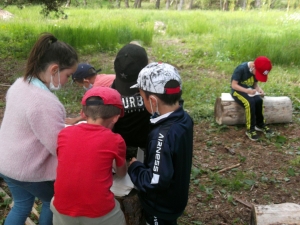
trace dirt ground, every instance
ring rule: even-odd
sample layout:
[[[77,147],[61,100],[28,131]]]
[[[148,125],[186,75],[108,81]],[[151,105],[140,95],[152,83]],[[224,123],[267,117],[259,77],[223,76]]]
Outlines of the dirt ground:
[[[188,205],[184,213],[180,219],[178,224],[198,224],[217,225],[250,224],[251,210],[243,201],[252,204],[262,205],[276,203],[276,204],[288,202],[300,204],[300,168],[296,166],[291,167],[291,160],[295,159],[300,153],[300,132],[299,125],[295,122],[289,124],[269,125],[277,134],[273,137],[265,137],[262,134],[262,139],[257,142],[250,141],[245,135],[245,130],[244,126],[218,126],[212,121],[204,121],[194,125],[194,151],[193,168]],[[0,103],[4,101],[4,97],[8,87],[7,85],[13,83],[10,79],[16,72],[20,72],[23,67],[23,63],[10,61],[9,63],[0,62]],[[0,206],[0,220],[9,211]],[[2,121],[4,109],[4,106],[0,104],[0,121]],[[235,168],[223,171],[220,170],[235,166]],[[6,186],[2,181],[1,186]],[[232,154],[229,150],[234,151]]]

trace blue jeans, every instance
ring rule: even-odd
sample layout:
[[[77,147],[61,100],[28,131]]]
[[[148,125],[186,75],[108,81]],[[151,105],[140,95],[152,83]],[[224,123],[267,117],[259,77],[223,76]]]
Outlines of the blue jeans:
[[[39,220],[39,225],[52,225],[52,219],[53,215],[50,209],[50,203],[52,198],[54,194],[54,181],[34,182],[24,182],[15,180],[0,174],[0,175],[4,180],[8,186],[11,192],[14,203],[13,207],[9,213],[5,221],[5,225],[24,225],[27,217],[29,216],[33,206],[35,198],[36,197],[42,201],[42,207]]]

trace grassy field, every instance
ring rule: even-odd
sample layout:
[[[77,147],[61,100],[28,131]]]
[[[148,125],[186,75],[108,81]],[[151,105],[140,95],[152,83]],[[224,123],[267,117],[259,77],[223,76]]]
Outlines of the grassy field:
[[[297,126],[300,121],[299,115],[300,105],[300,79],[299,74],[300,56],[299,52],[300,46],[300,13],[296,12],[268,11],[244,11],[230,12],[208,11],[175,11],[135,9],[74,8],[64,9],[68,19],[43,18],[39,13],[40,7],[27,7],[21,10],[14,7],[5,8],[16,16],[10,21],[0,21],[0,59],[24,61],[32,45],[41,32],[52,32],[61,40],[68,42],[76,48],[82,61],[88,61],[97,68],[102,68],[103,73],[113,73],[113,61],[117,51],[125,44],[133,40],[139,40],[148,52],[151,61],[162,61],[172,64],[178,68],[183,80],[183,96],[185,108],[192,116],[197,124],[203,124],[196,129],[195,140],[199,142],[195,148],[195,154],[194,165],[199,166],[193,168],[191,190],[196,200],[206,198],[207,202],[199,203],[199,211],[204,208],[209,209],[213,204],[209,201],[219,195],[213,192],[213,188],[223,195],[228,194],[224,201],[234,205],[232,193],[241,192],[261,183],[266,186],[271,182],[276,183],[276,188],[284,185],[286,176],[299,175],[299,137],[289,129],[289,125],[281,126],[282,133],[272,139],[266,139],[252,147],[247,142],[238,140],[233,146],[232,139],[239,133],[240,127],[229,128],[225,126],[219,127],[214,123],[214,105],[216,98],[224,92],[230,92],[230,80],[233,70],[239,63],[251,60],[260,55],[266,55],[274,64],[267,83],[259,83],[268,96],[289,96],[293,103],[293,120]],[[257,162],[261,151],[265,154],[272,153],[269,148],[273,151],[274,161],[284,156],[295,157],[290,161],[286,161],[284,166],[277,164],[276,175],[280,173],[284,174],[281,181],[269,175],[267,171],[263,171],[267,166],[261,168],[259,172],[249,169],[246,165],[250,168]],[[77,113],[80,107],[79,103],[83,90],[77,88],[69,82],[61,91],[56,93],[65,106],[69,114]],[[206,169],[199,164],[214,164],[214,168],[225,167],[222,163],[235,162],[235,160],[245,165],[245,171],[236,169],[225,176],[218,175],[214,170]],[[234,156],[215,153],[225,144],[242,149]],[[205,224],[191,215],[187,212],[181,220],[182,224]],[[165,25],[154,30],[157,21],[161,21]],[[272,194],[267,198],[267,193],[262,193],[261,197],[270,201]],[[266,155],[258,162],[262,162],[273,155]],[[228,222],[224,224],[247,224],[240,221],[235,223]],[[251,162],[251,152],[257,153]],[[5,103],[0,102],[0,107],[4,108]],[[203,179],[202,175],[207,173],[207,177]],[[200,190],[202,195],[195,193]],[[21,76],[20,72],[14,76]],[[249,150],[245,154],[242,150]]]
[[[186,102],[186,107],[196,119],[210,117],[213,110],[213,103],[220,93],[230,91],[229,82],[232,71],[240,62],[251,60],[260,55],[265,55],[270,58],[274,66],[268,82],[261,85],[266,93],[271,96],[288,95],[293,99],[295,109],[299,109],[299,101],[300,95],[298,70],[300,62],[299,48],[300,27],[298,26],[300,19],[300,14],[296,12],[289,13],[278,11],[241,11],[237,12],[199,11],[181,11],[118,9],[100,9],[69,8],[64,11],[68,15],[68,19],[57,19],[43,18],[39,13],[40,7],[27,7],[21,10],[15,7],[10,7],[6,9],[16,15],[12,21],[0,21],[0,58],[6,58],[10,57],[24,59],[40,32],[53,32],[59,39],[67,42],[76,48],[81,56],[96,54],[103,52],[113,56],[121,46],[133,40],[139,40],[145,48],[151,50],[152,60],[167,62],[176,66],[181,72],[184,83],[184,98]],[[162,21],[164,26],[154,30],[155,21]],[[113,65],[109,65],[106,72],[112,72]],[[228,77],[228,82],[221,81],[224,76]],[[97,67],[97,60],[91,59],[91,64],[95,62]]]

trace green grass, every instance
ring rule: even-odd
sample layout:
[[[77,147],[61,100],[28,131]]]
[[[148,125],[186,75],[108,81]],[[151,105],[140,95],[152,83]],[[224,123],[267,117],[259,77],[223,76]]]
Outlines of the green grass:
[[[32,7],[28,6],[22,10],[12,7],[5,8],[16,16],[12,21],[0,21],[0,59],[9,58],[26,59],[28,52],[40,33],[45,31],[54,33],[59,39],[67,42],[76,48],[79,53],[81,60],[87,60],[97,68],[102,68],[103,73],[113,73],[113,60],[116,53],[121,46],[133,40],[140,40],[149,54],[150,60],[167,62],[179,69],[183,82],[183,92],[184,106],[196,122],[207,121],[209,125],[205,131],[205,134],[225,132],[229,129],[225,126],[218,126],[214,121],[214,106],[216,98],[220,96],[222,92],[230,92],[230,80],[233,70],[239,63],[252,60],[259,55],[267,55],[273,63],[273,68],[269,76],[268,82],[259,84],[269,96],[289,96],[293,102],[294,121],[299,124],[300,120],[298,115],[300,108],[300,79],[299,74],[300,56],[299,52],[300,38],[299,14],[276,11],[243,11],[231,12],[209,11],[176,11],[136,9],[114,9],[114,4],[106,5],[90,5],[86,7],[73,7],[64,10],[69,19],[44,18],[39,13],[41,7]],[[193,167],[191,177],[191,192],[199,192],[199,198],[207,200],[205,208],[209,207],[209,202],[220,192],[225,201],[231,204],[236,204],[232,196],[235,192],[247,191],[257,184],[262,185],[272,183],[280,185],[284,180],[278,180],[275,174],[262,174],[251,171],[244,171],[239,168],[233,169],[223,174],[219,174],[215,171],[221,168],[202,168],[199,164],[199,168]],[[286,167],[278,168],[279,172],[284,174],[286,181],[293,176],[299,175],[300,151],[295,146],[290,146],[291,140],[282,133],[275,136],[261,140],[262,145],[274,145],[274,151],[289,152],[295,155],[294,159],[287,163]],[[84,90],[69,82],[62,90],[55,92],[66,108],[68,114],[79,113],[81,100]],[[215,146],[227,144],[239,150],[239,143],[219,143],[215,140],[205,139],[203,148],[199,147],[199,151],[209,151],[209,156],[203,160],[211,160],[210,156],[220,157],[219,160],[225,160],[229,157],[236,157],[239,163],[247,163],[250,157],[238,154],[234,156],[217,153]],[[165,23],[164,34],[153,29],[156,20]],[[202,183],[203,177],[207,178],[208,182]],[[194,219],[193,224],[203,224]],[[6,103],[0,103],[0,107],[4,107]],[[269,195],[265,195],[265,200],[269,199]],[[249,153],[253,147],[249,145]],[[104,61],[101,57],[108,57]],[[236,224],[240,224],[237,219]]]

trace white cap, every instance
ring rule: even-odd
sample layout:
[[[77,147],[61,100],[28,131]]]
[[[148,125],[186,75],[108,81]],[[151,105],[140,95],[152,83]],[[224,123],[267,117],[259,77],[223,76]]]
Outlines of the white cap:
[[[140,71],[137,81],[137,84],[134,85],[129,88],[138,88],[152,93],[163,94],[174,94],[179,93],[182,89],[182,83],[181,78],[177,69],[171,65],[166,63],[162,63],[154,62],[149,64]],[[165,88],[165,86],[167,82],[172,81],[170,80],[174,80],[178,82],[180,86],[177,88]]]

